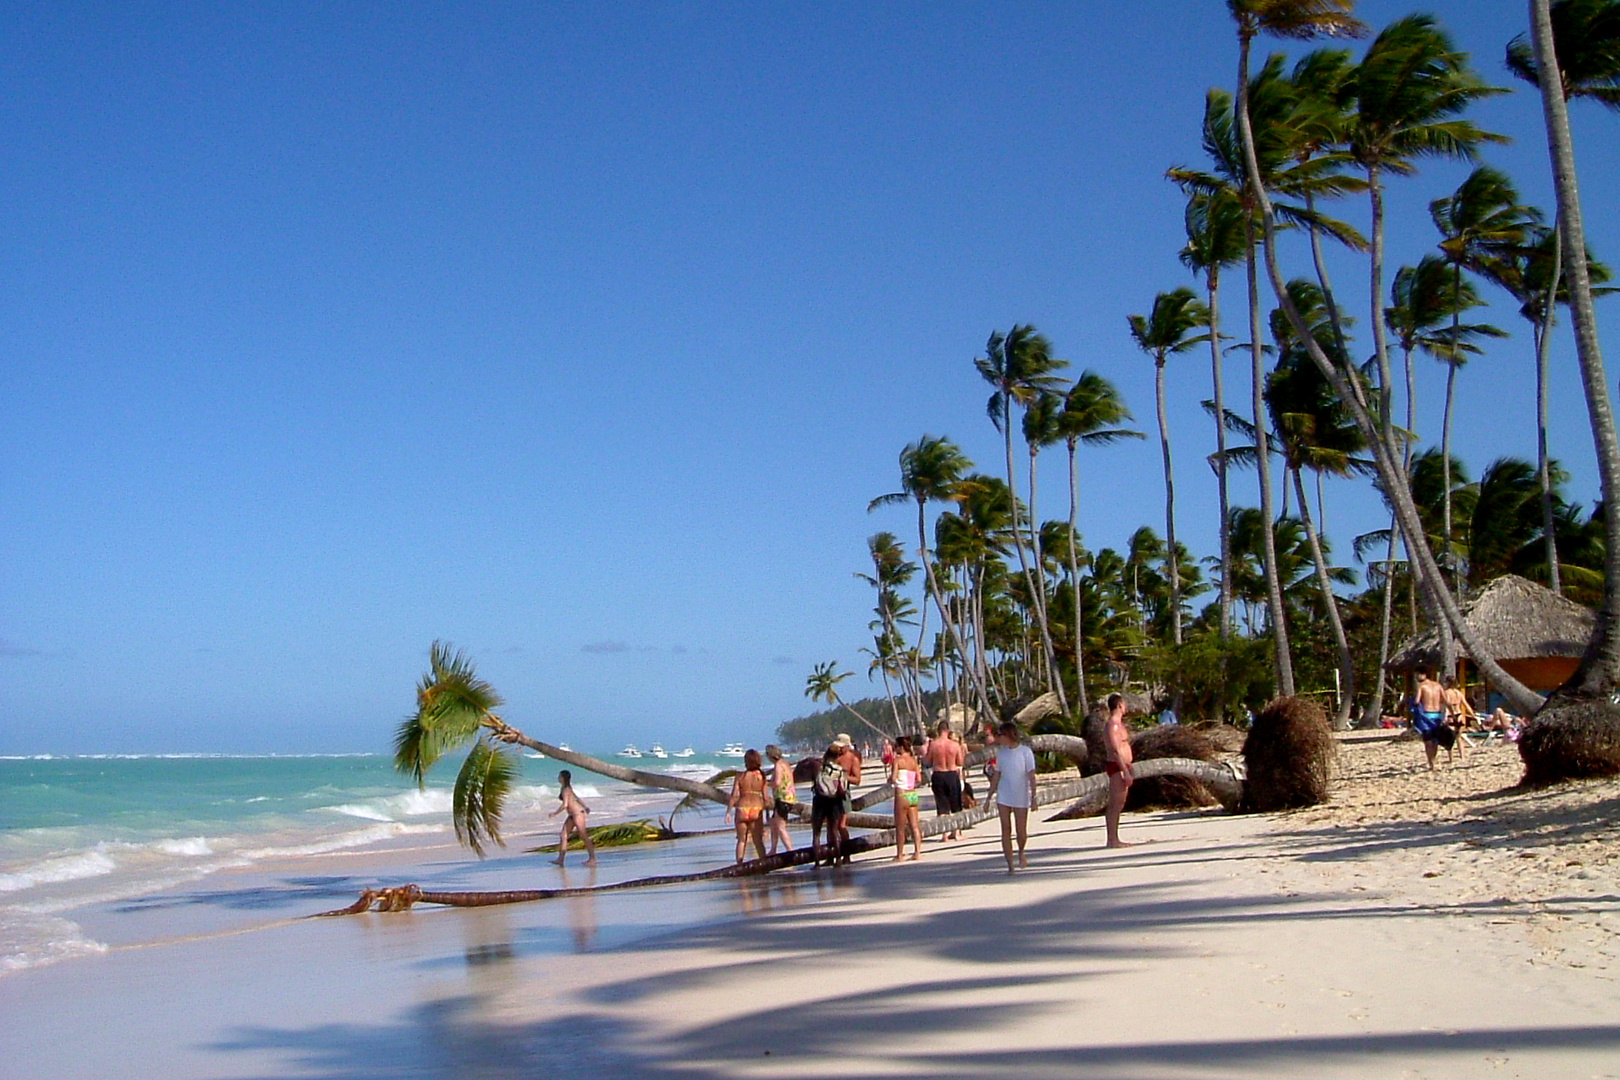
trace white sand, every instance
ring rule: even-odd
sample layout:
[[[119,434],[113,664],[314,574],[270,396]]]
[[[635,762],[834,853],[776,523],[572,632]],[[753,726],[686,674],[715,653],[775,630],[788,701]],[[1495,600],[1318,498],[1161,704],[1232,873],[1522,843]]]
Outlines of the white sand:
[[[426,911],[304,923],[194,943],[128,951],[0,979],[0,1076],[359,1077],[1089,1077],[1620,1077],[1620,1002],[1615,945],[1620,924],[1613,823],[1620,785],[1584,785],[1544,795],[1480,795],[1513,775],[1512,748],[1492,747],[1449,776],[1417,776],[1418,748],[1377,742],[1348,750],[1345,788],[1333,807],[1272,818],[1159,813],[1128,818],[1126,836],[1154,842],[1119,853],[1102,849],[1100,820],[1036,825],[1030,871],[1009,878],[988,825],[957,846],[928,845],[923,863],[894,866],[872,858],[847,872],[722,889],[725,905],[688,890],[590,900],[588,916],[555,903],[473,912]],[[708,915],[749,915],[615,947],[608,931],[584,954],[553,956],[535,942],[586,922],[605,927],[691,915],[706,902]]]

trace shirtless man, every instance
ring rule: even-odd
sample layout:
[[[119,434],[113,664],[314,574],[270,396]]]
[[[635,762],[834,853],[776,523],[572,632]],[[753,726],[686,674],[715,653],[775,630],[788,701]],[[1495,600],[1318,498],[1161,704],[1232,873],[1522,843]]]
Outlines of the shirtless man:
[[[843,801],[843,811],[844,817],[840,819],[839,827],[841,850],[847,850],[850,842],[850,835],[847,823],[847,816],[852,810],[853,792],[860,783],[862,761],[859,753],[854,749],[851,737],[846,733],[839,733],[832,744],[839,749],[838,763],[844,769],[847,785]],[[841,861],[848,862],[849,856],[843,855]]]
[[[1418,670],[1419,681],[1416,690],[1413,714],[1413,727],[1423,740],[1428,769],[1435,771],[1438,747],[1443,744],[1447,746],[1449,763],[1457,735],[1446,725],[1447,704],[1445,688],[1436,680],[1428,668]]]
[[[949,724],[943,721],[925,749],[924,761],[931,770],[931,784],[937,816],[945,816],[962,812],[962,773],[965,763],[966,749],[953,738]],[[960,833],[953,831],[940,839],[944,840],[958,840]]]
[[[1132,846],[1119,837],[1120,819],[1129,789],[1133,781],[1133,758],[1129,734],[1124,722],[1126,704],[1122,694],[1114,693],[1107,700],[1107,718],[1104,731],[1104,740],[1107,757],[1105,767],[1109,785],[1109,792],[1105,815],[1107,848],[1120,848]]]

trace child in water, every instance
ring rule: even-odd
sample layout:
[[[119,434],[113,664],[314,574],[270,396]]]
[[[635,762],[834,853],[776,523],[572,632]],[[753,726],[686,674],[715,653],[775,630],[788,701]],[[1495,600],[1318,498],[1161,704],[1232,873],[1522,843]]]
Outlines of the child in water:
[[[596,850],[587,827],[587,817],[590,811],[588,806],[575,794],[571,782],[571,771],[561,770],[558,777],[560,786],[558,797],[561,805],[548,816],[567,813],[561,827],[556,865],[563,866],[569,845],[571,831],[583,840],[587,853],[586,865],[595,865],[597,861]]]

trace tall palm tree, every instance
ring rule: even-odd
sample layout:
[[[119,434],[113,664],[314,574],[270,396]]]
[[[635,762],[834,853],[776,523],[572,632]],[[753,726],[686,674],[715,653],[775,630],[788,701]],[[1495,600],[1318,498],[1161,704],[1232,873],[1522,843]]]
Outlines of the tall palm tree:
[[[1220,518],[1220,590],[1219,603],[1220,633],[1224,638],[1231,630],[1230,551],[1228,475],[1226,448],[1225,406],[1219,300],[1221,271],[1242,261],[1245,255],[1245,226],[1248,219],[1240,196],[1229,187],[1212,190],[1194,190],[1189,196],[1184,220],[1188,240],[1180,255],[1182,262],[1205,278],[1217,451],[1215,462]]]
[[[873,565],[873,573],[855,575],[875,589],[877,596],[875,611],[879,619],[873,628],[880,631],[876,641],[875,660],[881,664],[887,693],[890,671],[900,680],[912,720],[918,724],[923,722],[920,707],[920,687],[915,681],[915,671],[904,663],[905,642],[900,627],[915,610],[900,592],[912,579],[919,567],[906,559],[903,548],[893,533],[884,530],[868,538],[868,553]],[[891,695],[890,700],[898,732],[901,723]]]
[[[1165,370],[1168,357],[1188,350],[1204,339],[1192,332],[1208,324],[1208,312],[1190,288],[1182,287],[1156,296],[1149,316],[1134,315],[1128,316],[1130,331],[1139,348],[1153,358],[1155,369],[1155,388],[1166,497],[1166,545],[1168,549],[1172,639],[1176,645],[1182,644],[1181,579],[1179,569],[1175,528],[1173,468],[1165,396]]]
[[[1044,664],[1053,683],[1057,682],[1055,659],[1044,609],[1044,598],[1039,594],[1024,548],[1024,534],[1018,518],[1017,492],[1012,444],[1012,411],[1014,403],[1026,409],[1042,393],[1057,392],[1063,381],[1052,373],[1067,367],[1067,362],[1052,355],[1050,342],[1032,326],[1015,324],[1005,336],[995,331],[987,341],[986,356],[974,359],[975,369],[995,389],[987,402],[987,414],[1004,438],[1008,486],[1014,495],[1014,516],[1015,550],[1035,605],[1035,611],[1045,652]]]
[[[1250,60],[1253,41],[1261,34],[1300,41],[1329,36],[1358,37],[1366,27],[1352,16],[1354,0],[1226,0],[1234,21],[1239,43],[1238,77],[1232,111],[1236,129],[1240,179],[1249,206],[1260,215],[1268,263],[1274,261],[1275,210],[1266,193],[1267,174],[1262,171],[1260,147],[1256,139],[1250,75]],[[1252,225],[1248,228],[1250,327],[1253,372],[1252,405],[1257,437],[1257,463],[1260,478],[1263,514],[1271,516],[1270,466],[1263,421],[1264,362],[1261,353],[1261,320],[1255,252],[1259,243]],[[1294,689],[1272,530],[1265,529],[1262,538],[1266,553],[1268,590],[1278,662],[1279,692],[1290,696]],[[1284,290],[1279,274],[1273,274],[1273,290]],[[1274,150],[1268,157],[1281,158],[1286,154]]]
[[[1059,441],[1057,418],[1063,406],[1064,395],[1053,391],[1044,391],[1037,394],[1025,408],[1022,427],[1029,457],[1028,490],[1028,509],[1034,574],[1033,589],[1038,599],[1039,616],[1044,630],[1042,639],[1049,672],[1050,684],[1057,695],[1063,715],[1069,715],[1068,699],[1058,664],[1047,611],[1047,598],[1041,530],[1035,525],[1039,520],[1036,504],[1037,482],[1037,461],[1041,450]]]
[[[1056,433],[1066,444],[1069,476],[1068,555],[1071,581],[1075,589],[1074,642],[1078,700],[1082,716],[1090,711],[1085,679],[1083,636],[1083,606],[1080,584],[1077,519],[1079,499],[1077,452],[1079,445],[1102,446],[1127,438],[1145,438],[1142,432],[1118,426],[1134,419],[1121,394],[1109,380],[1091,370],[1083,371],[1067,393],[1056,419]]]
[[[1620,506],[1620,449],[1597,332],[1572,137],[1566,108],[1571,86],[1612,87],[1620,77],[1620,31],[1614,5],[1562,1],[1565,13],[1592,16],[1583,37],[1569,31],[1556,37],[1550,0],[1530,0],[1532,51],[1543,104],[1571,304],[1579,360],[1599,467],[1604,506]],[[1594,636],[1576,672],[1552,697],[1520,742],[1528,781],[1545,782],[1585,774],[1612,774],[1620,768],[1620,711],[1610,698],[1620,681],[1620,514],[1605,514],[1607,547],[1603,599]],[[1596,71],[1575,58],[1601,57]]]
[[[1506,258],[1493,263],[1487,272],[1490,279],[1509,292],[1519,304],[1519,314],[1530,324],[1536,365],[1538,470],[1543,524],[1542,540],[1549,569],[1549,589],[1562,593],[1561,566],[1557,537],[1557,514],[1548,445],[1549,377],[1550,340],[1558,303],[1569,304],[1568,285],[1561,272],[1562,253],[1558,230],[1539,226],[1531,228],[1525,244]],[[1611,279],[1610,270],[1587,253],[1586,262],[1594,296],[1611,293],[1616,290],[1598,287]]]
[[[1484,165],[1475,168],[1452,195],[1430,202],[1430,216],[1442,236],[1440,251],[1452,270],[1457,303],[1453,304],[1450,347],[1443,359],[1447,366],[1446,394],[1442,428],[1442,455],[1449,461],[1452,428],[1455,380],[1469,353],[1479,350],[1465,348],[1461,322],[1464,270],[1486,276],[1524,244],[1539,215],[1535,210],[1520,204],[1518,193],[1506,174]],[[1449,555],[1452,545],[1451,509],[1449,498],[1443,506],[1445,552]],[[1505,337],[1505,333],[1492,325],[1476,324],[1470,336]]]
[[[968,654],[960,629],[951,617],[929,551],[927,523],[927,504],[936,501],[954,501],[960,497],[959,484],[963,474],[972,464],[957,446],[947,438],[924,435],[921,439],[905,447],[900,455],[902,490],[873,499],[868,508],[869,512],[881,506],[910,500],[916,503],[920,562],[924,570],[928,589],[940,615],[947,643],[954,648],[966,667]],[[971,672],[966,675],[981,709],[989,715],[989,703],[983,686]]]

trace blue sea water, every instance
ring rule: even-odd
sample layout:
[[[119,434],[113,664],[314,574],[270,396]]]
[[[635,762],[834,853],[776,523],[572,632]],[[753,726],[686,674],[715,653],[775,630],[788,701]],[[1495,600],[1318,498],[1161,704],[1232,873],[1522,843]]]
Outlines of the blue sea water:
[[[449,834],[454,762],[435,772],[421,789],[395,771],[386,755],[310,756],[97,756],[0,758],[0,974],[103,949],[80,930],[73,912],[90,906],[142,896],[269,859],[296,859],[373,846],[444,842]],[[595,823],[668,814],[679,796],[620,783],[575,770],[576,790],[591,803]],[[525,754],[521,779],[508,803],[507,822],[539,830],[555,803],[558,763]],[[729,763],[705,756],[635,764],[703,779]]]

